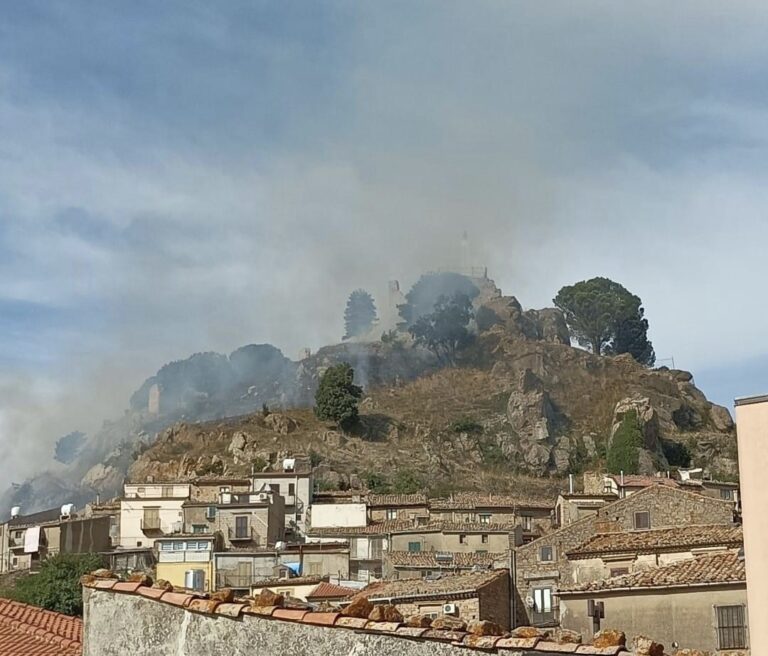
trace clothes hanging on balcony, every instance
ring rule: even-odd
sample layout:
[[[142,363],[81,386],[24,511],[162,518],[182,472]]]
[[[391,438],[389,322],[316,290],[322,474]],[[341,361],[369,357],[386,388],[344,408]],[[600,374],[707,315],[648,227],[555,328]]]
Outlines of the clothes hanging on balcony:
[[[41,527],[39,526],[34,526],[26,529],[24,543],[24,553],[35,553],[39,551]]]

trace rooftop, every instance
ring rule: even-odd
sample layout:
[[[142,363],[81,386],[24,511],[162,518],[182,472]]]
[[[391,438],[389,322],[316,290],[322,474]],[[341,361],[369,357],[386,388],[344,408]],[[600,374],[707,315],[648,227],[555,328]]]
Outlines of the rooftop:
[[[586,558],[603,554],[622,552],[638,553],[700,548],[715,546],[739,546],[743,540],[742,528],[738,526],[722,524],[718,525],[694,525],[638,531],[629,531],[599,534],[594,536],[575,549],[567,553],[568,557],[573,559]]]
[[[413,494],[368,494],[367,499],[368,506],[373,507],[404,506],[423,506],[427,504],[427,496],[421,493]]]
[[[325,581],[318,584],[316,588],[306,595],[307,600],[310,601],[314,599],[344,599],[354,595],[359,591],[357,590],[330,583],[330,582]]]
[[[434,580],[418,579],[408,579],[376,582],[371,584],[357,594],[364,596],[371,600],[404,600],[417,596],[421,598],[430,596],[443,597],[453,595],[473,595],[485,586],[500,578],[508,576],[509,572],[505,569],[450,575],[444,575]]]
[[[641,589],[706,586],[717,584],[746,583],[744,562],[734,550],[728,552],[698,556],[668,565],[626,575],[566,587],[561,590],[562,594],[598,591],[619,591]]]
[[[54,523],[60,521],[61,517],[61,507],[57,507],[49,510],[42,511],[28,515],[20,515],[9,520],[8,524],[10,527]]]
[[[459,493],[450,497],[430,499],[429,504],[430,509],[437,510],[475,510],[483,508],[514,508],[554,509],[555,501],[549,502],[522,498],[514,496],[473,493]]]
[[[397,551],[389,551],[386,555],[389,562],[396,567],[427,568],[431,569],[448,568],[464,568],[469,569],[475,566],[490,566],[496,561],[502,558],[508,558],[508,552],[499,553],[453,552],[445,552],[427,551],[419,552]]]
[[[309,536],[349,536],[372,535],[383,535],[389,533],[411,528],[415,525],[409,520],[400,521],[396,520],[393,521],[372,523],[365,526],[351,527],[314,527],[310,528],[305,532]]]
[[[82,652],[82,619],[68,616],[6,599],[0,597],[0,653],[9,656],[80,656]]]
[[[258,588],[294,586],[301,585],[317,585],[324,582],[327,582],[328,577],[314,576],[296,576],[298,577],[284,578],[275,578],[259,580],[253,582],[252,587]]]
[[[609,478],[613,479],[619,487],[646,487],[656,485],[662,485],[670,487],[679,487],[679,481],[669,478],[658,476],[636,475],[624,475],[622,485],[622,479],[620,475],[609,475]]]

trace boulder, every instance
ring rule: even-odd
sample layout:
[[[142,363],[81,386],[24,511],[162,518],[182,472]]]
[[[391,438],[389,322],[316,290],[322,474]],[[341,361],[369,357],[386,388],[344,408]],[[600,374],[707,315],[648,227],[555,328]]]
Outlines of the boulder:
[[[624,632],[613,629],[604,629],[595,634],[592,643],[593,646],[598,648],[615,647],[624,647],[626,644],[626,636]]]
[[[248,442],[248,435],[241,431],[236,431],[233,435],[232,439],[227,450],[231,453],[241,452],[244,451],[247,446]]]
[[[158,579],[153,583],[152,588],[157,589],[161,589],[167,592],[171,592],[174,590],[173,586],[169,581],[162,579]]]
[[[264,419],[265,426],[277,433],[284,435],[294,432],[298,427],[298,423],[293,419],[285,415],[278,413],[272,413]]]
[[[418,628],[430,628],[432,625],[432,619],[424,615],[416,614],[411,616],[406,619],[405,624],[407,627]]]
[[[633,639],[633,648],[635,656],[664,656],[664,646],[645,636],[635,636]]]
[[[710,419],[717,430],[723,432],[731,432],[734,427],[734,422],[728,409],[722,406],[712,404],[710,411]]]
[[[529,368],[521,372],[516,390],[511,393],[507,405],[507,419],[512,429],[521,440],[540,442],[547,442],[551,440],[557,421],[556,412],[548,394],[544,389],[541,379]]]
[[[560,628],[555,633],[555,641],[560,644],[582,644],[582,635],[576,631]]]
[[[435,629],[455,631],[466,631],[467,625],[465,621],[457,617],[449,615],[440,615],[432,621],[432,628]]]
[[[379,605],[375,605],[367,618],[373,621],[398,622],[396,623],[403,622],[403,616],[398,610],[396,606],[389,604],[383,604]]]
[[[139,583],[143,586],[147,586],[148,587],[153,585],[153,580],[148,574],[137,572],[139,573],[134,573],[128,576],[127,580],[128,582]]]
[[[284,598],[282,594],[278,594],[267,588],[263,588],[260,592],[258,596],[252,599],[251,604],[254,607],[266,607],[273,606],[282,607],[284,602]]]
[[[341,613],[344,616],[367,619],[373,609],[373,604],[365,597],[359,596],[352,599],[351,603],[344,608]]]
[[[512,632],[512,636],[516,638],[523,638],[527,639],[532,638],[540,638],[544,639],[549,637],[549,632],[532,626],[522,626],[515,628]]]
[[[485,620],[475,620],[470,623],[467,630],[470,634],[478,636],[502,636],[505,632],[504,630],[499,624]]]
[[[210,595],[210,599],[225,603],[232,603],[235,597],[233,589],[229,588],[223,588],[218,590]]]
[[[90,574],[97,579],[117,579],[118,577],[113,571],[105,568],[100,568],[91,572]]]

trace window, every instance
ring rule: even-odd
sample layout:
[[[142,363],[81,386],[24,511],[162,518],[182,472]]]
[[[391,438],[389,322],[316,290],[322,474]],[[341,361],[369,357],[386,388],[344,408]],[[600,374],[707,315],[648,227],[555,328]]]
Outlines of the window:
[[[730,501],[733,497],[732,490],[728,489],[720,489],[720,499]]]
[[[634,512],[634,528],[640,530],[646,530],[651,528],[650,515],[649,511],[643,511],[639,512]]]
[[[482,534],[481,537],[481,543],[486,544],[488,543],[489,538],[488,534]]]
[[[293,483],[289,483],[288,486],[288,496],[294,496],[295,494],[295,484]]]
[[[246,516],[237,516],[235,519],[235,537],[240,539],[247,538],[249,534],[248,517]]]
[[[388,520],[396,520],[398,516],[397,513],[397,509],[387,509],[386,514],[387,521]]]
[[[269,484],[269,489],[274,493],[279,494],[280,492],[280,485],[278,484]]]
[[[542,546],[539,550],[539,560],[542,562],[552,562],[554,559],[554,550],[552,546]]]
[[[462,544],[466,544],[467,542],[467,535],[465,534],[460,534],[459,537],[459,543]]]
[[[718,649],[722,650],[727,649],[743,649],[747,648],[747,634],[745,614],[745,608],[742,604],[733,606],[715,606],[717,623],[718,641]]]
[[[173,497],[173,486],[162,486],[161,489],[161,496],[164,497]]]
[[[206,519],[211,520],[215,519],[217,513],[217,509],[216,506],[208,506],[206,510]]]
[[[185,546],[184,542],[183,541],[171,542],[173,551],[183,551]]]
[[[173,544],[170,542],[161,542],[160,545],[160,550],[163,551],[171,551],[173,548]]]
[[[531,531],[533,526],[533,517],[529,515],[521,515],[520,519],[522,527],[524,531]]]
[[[138,487],[137,490],[137,495],[143,495],[147,492],[146,491],[145,487]]]
[[[489,514],[480,514],[479,516],[479,520],[481,524],[490,524],[491,519],[491,515]]]
[[[619,568],[611,568],[609,571],[609,576],[612,577],[623,576],[629,574],[629,568],[625,567],[621,567]]]
[[[137,541],[136,544],[137,547],[141,547],[142,545],[142,541]]]
[[[552,588],[537,588],[533,590],[533,621],[534,625],[539,624],[545,624],[554,621],[554,614],[552,598]]]
[[[205,533],[206,532],[208,527],[205,525],[198,525],[196,524],[192,526],[192,533],[195,534]]]
[[[421,551],[421,543],[416,541],[417,542],[409,542],[408,545],[408,551],[411,553],[417,553]]]
[[[220,486],[219,488],[219,492],[222,493],[229,493],[231,492],[231,488],[228,486]]]

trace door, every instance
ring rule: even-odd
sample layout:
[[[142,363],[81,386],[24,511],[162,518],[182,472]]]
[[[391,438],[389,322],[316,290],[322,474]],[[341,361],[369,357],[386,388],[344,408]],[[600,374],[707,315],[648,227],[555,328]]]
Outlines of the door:
[[[252,562],[249,561],[245,562],[242,561],[238,563],[236,581],[234,582],[234,587],[243,588],[248,588],[252,579]]]
[[[533,590],[533,598],[534,602],[533,611],[533,625],[549,624],[555,622],[555,615],[552,598],[552,588],[537,588]]]

